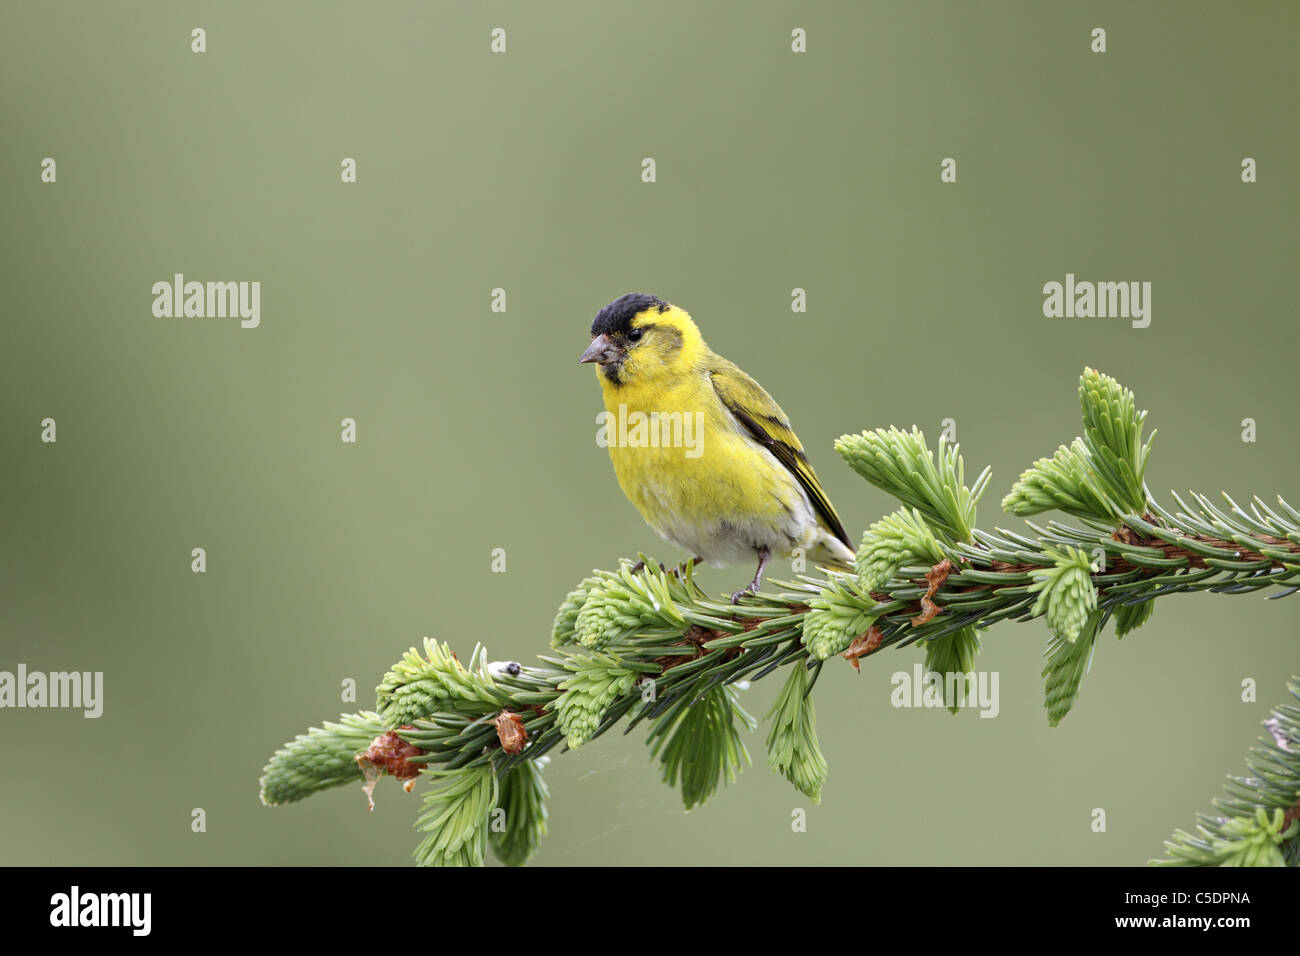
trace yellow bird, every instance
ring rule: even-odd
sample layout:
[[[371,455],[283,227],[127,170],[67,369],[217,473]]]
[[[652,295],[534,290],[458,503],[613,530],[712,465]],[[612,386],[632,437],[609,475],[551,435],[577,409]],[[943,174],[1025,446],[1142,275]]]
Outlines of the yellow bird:
[[[854,554],[848,535],[816,476],[787,417],[768,392],[736,365],[710,350],[688,312],[649,294],[629,293],[602,308],[591,325],[592,340],[579,362],[596,364],[606,410],[603,431],[620,487],[651,527],[666,540],[711,565],[757,559],[757,570],[750,585],[732,594],[732,603],[760,588],[765,567],[773,554],[789,557],[798,549],[813,561],[851,568]]]

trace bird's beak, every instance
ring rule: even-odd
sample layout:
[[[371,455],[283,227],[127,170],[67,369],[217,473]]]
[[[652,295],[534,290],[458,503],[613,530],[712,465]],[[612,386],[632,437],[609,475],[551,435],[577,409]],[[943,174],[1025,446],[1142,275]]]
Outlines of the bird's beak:
[[[621,351],[608,335],[602,334],[592,340],[591,344],[581,356],[580,363],[597,363],[602,365],[618,360]]]

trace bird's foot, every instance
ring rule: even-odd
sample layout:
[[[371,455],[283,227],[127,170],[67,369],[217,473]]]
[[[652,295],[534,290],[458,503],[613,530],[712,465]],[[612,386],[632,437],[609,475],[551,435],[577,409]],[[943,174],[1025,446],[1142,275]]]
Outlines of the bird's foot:
[[[644,570],[647,563],[643,560],[639,560],[628,568],[631,574],[638,574]],[[678,574],[678,568],[668,569],[663,562],[656,562],[661,573],[669,573],[675,576]]]
[[[735,605],[739,603],[740,599],[745,596],[756,594],[756,589],[751,583],[751,585],[736,591],[731,594],[731,604]]]
[[[692,564],[697,567],[704,561],[701,557],[697,556],[684,562],[669,571],[675,578],[681,578],[685,573],[688,566]],[[663,570],[663,564],[660,569]]]
[[[764,570],[769,558],[769,552],[765,548],[758,551],[759,561],[755,576],[747,587],[732,593],[731,598],[731,604],[738,604],[741,597],[755,594],[761,586]]]
[[[704,562],[702,557],[697,556],[688,561],[684,561],[680,565],[670,568],[660,561],[658,565],[660,571],[678,577],[684,574],[688,564],[692,563],[697,567]],[[639,560],[628,568],[632,574],[637,574],[644,570],[646,564],[644,560]]]

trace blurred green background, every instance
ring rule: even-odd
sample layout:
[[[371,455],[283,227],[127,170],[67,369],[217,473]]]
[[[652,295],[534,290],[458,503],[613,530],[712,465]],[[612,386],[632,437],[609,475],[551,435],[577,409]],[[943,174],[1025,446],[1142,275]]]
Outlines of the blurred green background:
[[[980,524],[1017,527],[997,504],[1024,466],[1078,433],[1077,374],[1091,364],[1131,385],[1158,430],[1150,486],[1300,499],[1296,415],[1300,8],[1293,4],[780,3],[180,4],[6,4],[0,14],[3,323],[0,327],[0,669],[104,671],[105,713],[0,710],[0,862],[33,864],[409,864],[420,800],[383,780],[373,815],[355,786],[276,810],[258,804],[257,779],[271,751],[310,725],[368,706],[382,671],[425,634],[519,660],[544,650],[555,606],[584,573],[641,550],[678,561],[622,497],[594,430],[601,399],[590,369],[577,366],[594,312],[623,291],[651,291],[692,311],[712,346],[759,378],[789,412],[852,536],[894,506],[838,461],[832,439],[869,426],[918,424],[932,437],[953,417],[969,469],[994,468]],[[550,830],[537,863],[1141,864],[1221,791],[1295,671],[1300,601],[1198,594],[1162,601],[1151,624],[1121,644],[1106,632],[1074,713],[1049,730],[1041,701],[1042,623],[999,626],[987,635],[980,667],[1001,672],[1001,716],[891,708],[889,675],[922,657],[908,649],[823,673],[816,702],[831,777],[818,807],[766,770],[762,729],[749,737],[756,764],[707,806],[687,814],[648,758],[642,732],[609,735],[550,764]],[[1043,318],[1041,286],[1070,272],[1082,279],[1152,281],[1153,324]],[[153,318],[151,285],[178,272],[197,280],[261,280],[262,321]],[[765,713],[778,684],[765,679],[744,694],[750,712]],[[753,569],[708,570],[706,585],[730,591]],[[341,418],[358,420],[358,444],[340,443]],[[958,159],[958,183],[939,182],[942,158]],[[39,442],[43,417],[58,420],[58,444]],[[507,54],[489,52],[491,28],[507,29]],[[358,183],[340,183],[342,157],[358,160]],[[191,548],[207,548],[208,573],[190,572]],[[807,833],[790,832],[793,808],[809,808]],[[1258,160],[1259,183],[1239,181],[1245,156]],[[792,288],[807,289],[808,313],[791,314]],[[207,30],[207,53],[190,53],[190,29]],[[1108,30],[1108,53],[1089,52],[1095,26]],[[39,181],[42,158],[57,159],[57,184]],[[1240,701],[1243,678],[1259,681],[1258,703]],[[808,53],[790,52],[792,28],[806,29]],[[508,312],[489,311],[494,287],[507,289]],[[641,183],[642,158],[657,160],[657,183]],[[360,686],[358,704],[339,700],[344,678]],[[1089,829],[1095,807],[1107,810],[1107,833]],[[507,573],[490,572],[496,547],[507,549]],[[1244,417],[1257,421],[1258,442],[1242,443]],[[190,832],[196,807],[207,811],[207,833]]]

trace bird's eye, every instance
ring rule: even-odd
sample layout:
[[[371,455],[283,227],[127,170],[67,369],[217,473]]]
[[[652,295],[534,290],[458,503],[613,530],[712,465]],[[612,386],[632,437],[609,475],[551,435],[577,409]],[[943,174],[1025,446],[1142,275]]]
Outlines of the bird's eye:
[[[634,328],[628,332],[628,339],[634,342],[638,341],[644,336],[644,329],[640,328]]]

